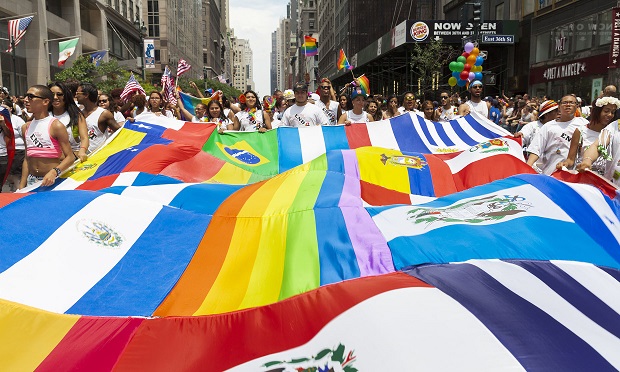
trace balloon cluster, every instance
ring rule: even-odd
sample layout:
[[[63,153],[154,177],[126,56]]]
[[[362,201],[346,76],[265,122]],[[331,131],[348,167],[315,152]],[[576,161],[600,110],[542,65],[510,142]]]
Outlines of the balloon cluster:
[[[469,42],[464,45],[464,52],[454,61],[450,62],[449,67],[450,71],[452,71],[452,76],[449,78],[448,83],[452,87],[456,85],[462,87],[475,80],[482,80],[482,65],[484,61],[483,57],[479,55],[480,51],[473,43]]]

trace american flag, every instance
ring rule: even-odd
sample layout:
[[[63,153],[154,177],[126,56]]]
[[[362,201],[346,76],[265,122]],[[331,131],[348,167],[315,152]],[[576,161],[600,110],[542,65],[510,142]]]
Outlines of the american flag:
[[[184,73],[190,70],[191,69],[191,65],[188,64],[184,59],[180,59],[178,63],[177,70],[177,76],[179,76]]]
[[[120,96],[123,101],[127,101],[132,94],[136,92],[141,94],[146,95],[146,94],[144,90],[139,83],[135,78],[133,74],[132,73],[123,91]]]
[[[10,20],[8,23],[8,31],[9,47],[5,52],[11,52],[12,50],[11,40],[14,39],[15,46],[17,46],[25,34],[27,29],[31,22],[34,16],[28,16],[30,17],[19,18],[21,19]]]
[[[177,100],[174,94],[174,85],[170,70],[168,66],[165,66],[165,69],[161,79],[162,88],[164,92],[165,97],[167,101],[176,106]]]

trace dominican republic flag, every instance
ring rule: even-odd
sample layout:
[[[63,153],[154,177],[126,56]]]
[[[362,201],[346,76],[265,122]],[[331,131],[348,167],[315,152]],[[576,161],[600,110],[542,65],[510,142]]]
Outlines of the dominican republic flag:
[[[190,70],[191,69],[191,65],[188,64],[184,59],[180,59],[178,63],[177,70],[177,77]]]
[[[31,22],[34,16],[30,16],[22,18],[8,21],[8,30],[9,48],[5,51],[8,53],[12,52],[12,40],[15,46],[17,46],[25,34],[27,29]]]

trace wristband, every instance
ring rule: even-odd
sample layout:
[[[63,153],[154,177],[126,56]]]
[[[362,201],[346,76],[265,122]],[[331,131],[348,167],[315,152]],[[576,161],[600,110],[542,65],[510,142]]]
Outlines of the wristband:
[[[60,177],[60,176],[62,172],[60,169],[60,168],[57,167],[52,169],[55,170],[57,174],[56,178]]]
[[[583,160],[588,159],[589,159],[591,163],[593,163],[593,159],[587,156],[583,157]]]

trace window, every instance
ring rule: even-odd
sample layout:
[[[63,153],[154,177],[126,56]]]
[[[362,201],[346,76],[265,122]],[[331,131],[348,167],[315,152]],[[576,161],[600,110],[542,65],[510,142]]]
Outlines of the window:
[[[537,35],[536,40],[536,48],[535,61],[540,62],[549,59],[550,49],[551,35],[548,33]]]
[[[522,9],[523,11],[523,16],[525,16],[534,12],[535,8],[535,0],[524,0]]]
[[[46,3],[46,10],[62,18],[62,10],[61,1],[59,0],[48,0]]]
[[[553,44],[554,51],[554,55],[558,56],[568,54],[570,50],[570,42],[573,37],[573,24],[565,25],[555,29],[553,33],[554,46]]]
[[[129,3],[129,20],[131,20],[133,22],[135,19],[134,15],[134,11],[133,0],[130,0]]]
[[[553,2],[553,0],[539,0],[538,3],[538,10],[542,9],[548,6],[551,6]]]
[[[502,3],[495,6],[495,20],[503,20],[504,18],[504,3]]]
[[[596,25],[594,22],[595,19],[592,15],[583,19],[581,19],[575,22],[575,30],[574,34],[575,42],[575,51],[578,51],[586,49],[590,49],[592,46],[593,33],[593,29],[595,29]]]
[[[598,46],[608,44],[611,42],[611,38],[612,34],[611,30],[612,26],[611,21],[612,23],[612,14],[609,10],[599,14],[595,38],[595,44]]]

